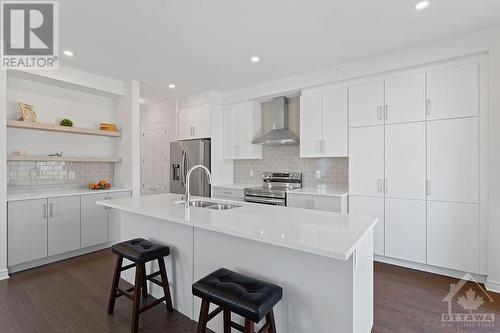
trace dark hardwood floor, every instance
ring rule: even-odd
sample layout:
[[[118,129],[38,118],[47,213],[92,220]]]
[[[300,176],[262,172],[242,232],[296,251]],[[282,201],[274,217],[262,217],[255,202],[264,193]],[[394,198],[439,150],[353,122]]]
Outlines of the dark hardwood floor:
[[[105,250],[38,268],[14,274],[8,280],[0,281],[0,332],[130,332],[131,302],[123,297],[117,300],[115,313],[112,317],[105,314],[114,265],[114,257],[109,250]],[[375,322],[373,333],[417,333],[500,332],[500,294],[489,293],[494,301],[481,306],[482,312],[491,312],[498,317],[494,327],[467,328],[465,327],[441,327],[441,314],[447,312],[447,304],[441,300],[448,294],[450,284],[458,280],[432,274],[376,263],[375,268]],[[196,323],[177,312],[167,315],[163,306],[157,306],[141,315],[140,326],[142,332],[196,333]]]

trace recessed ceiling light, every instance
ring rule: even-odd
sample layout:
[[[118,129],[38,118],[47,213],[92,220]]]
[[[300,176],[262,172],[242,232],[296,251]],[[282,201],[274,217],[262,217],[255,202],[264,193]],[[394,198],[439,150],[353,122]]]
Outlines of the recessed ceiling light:
[[[176,85],[175,87],[175,84],[169,84],[168,87],[170,89],[175,89]]]
[[[73,57],[74,56],[74,52],[70,50],[65,50],[64,49],[63,54],[69,57]]]
[[[258,63],[260,60],[261,59],[257,56],[252,56],[251,58],[251,62],[254,63]]]
[[[146,103],[146,100],[142,98],[139,98],[139,103],[143,104]]]
[[[420,2],[415,5],[415,9],[418,11],[420,11],[427,8],[430,4],[430,2],[428,1],[422,1]]]

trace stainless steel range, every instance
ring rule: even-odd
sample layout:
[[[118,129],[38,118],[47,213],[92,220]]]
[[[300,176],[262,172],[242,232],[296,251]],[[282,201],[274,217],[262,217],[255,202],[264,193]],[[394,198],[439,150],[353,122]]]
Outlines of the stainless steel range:
[[[286,206],[286,191],[302,187],[302,173],[283,173],[263,172],[263,184],[259,186],[245,188],[245,201],[249,202],[280,206]]]

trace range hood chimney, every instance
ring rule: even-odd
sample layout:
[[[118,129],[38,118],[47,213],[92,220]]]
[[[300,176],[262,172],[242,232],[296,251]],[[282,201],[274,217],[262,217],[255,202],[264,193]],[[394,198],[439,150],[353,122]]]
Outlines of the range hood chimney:
[[[288,98],[281,96],[283,97],[278,97],[273,100],[273,128],[270,132],[252,141],[253,144],[272,145],[299,145],[299,138],[295,135],[289,130],[289,119]]]

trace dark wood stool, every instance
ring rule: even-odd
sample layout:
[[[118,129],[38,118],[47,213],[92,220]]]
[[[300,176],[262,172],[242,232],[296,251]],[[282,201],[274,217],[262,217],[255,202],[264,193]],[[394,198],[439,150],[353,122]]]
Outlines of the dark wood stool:
[[[169,286],[164,260],[164,258],[170,254],[170,248],[166,246],[156,244],[141,238],[139,238],[115,244],[112,248],[112,252],[118,256],[116,263],[112,286],[109,301],[107,313],[111,315],[114,311],[116,299],[121,296],[125,296],[133,301],[132,332],[137,332],[139,323],[139,314],[165,301],[166,303],[167,311],[172,312],[173,308]],[[148,297],[147,286],[147,280],[163,288],[164,296],[141,308],[141,289],[143,297]],[[136,269],[134,286],[125,290],[119,288],[119,284],[121,272],[132,268]],[[146,275],[145,263],[158,259],[159,271]],[[122,267],[123,257],[133,262],[132,264]],[[160,276],[161,282],[154,278]],[[129,293],[134,290],[133,294]]]
[[[205,333],[208,322],[221,312],[223,312],[224,326],[224,333],[231,333],[231,327],[245,333],[255,333],[254,325],[262,320],[265,315],[266,323],[259,331],[259,333],[276,333],[276,328],[273,310],[274,306],[282,299],[282,288],[276,285],[249,277],[229,270],[222,268],[197,281],[192,287],[193,294],[201,298],[202,302],[198,326],[197,333]],[[231,313],[233,312],[245,318],[245,325],[243,326],[236,323],[231,320]],[[218,308],[209,313],[210,302],[218,305]]]

